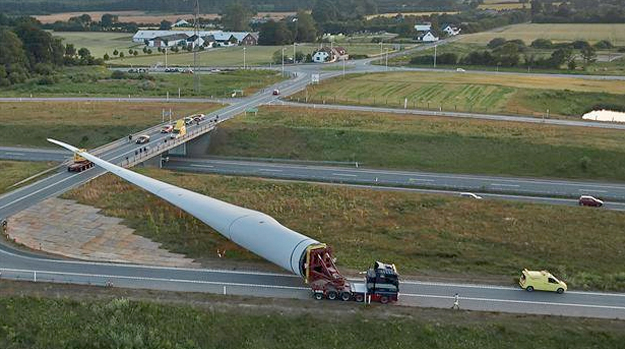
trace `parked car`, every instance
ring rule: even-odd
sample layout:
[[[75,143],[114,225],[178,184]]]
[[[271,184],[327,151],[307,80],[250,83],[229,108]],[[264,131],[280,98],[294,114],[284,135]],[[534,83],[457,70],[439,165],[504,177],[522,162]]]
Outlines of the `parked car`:
[[[128,73],[134,73],[138,72],[138,70],[133,68],[130,68],[128,71]]]
[[[168,125],[164,126],[161,130],[161,133],[171,133],[173,130],[173,125]]]
[[[476,194],[468,192],[463,192],[465,193],[461,193],[460,196],[463,197],[475,199],[480,200],[484,198]]]
[[[167,68],[166,67],[165,72],[179,72],[179,69],[175,67],[170,67],[172,68]]]
[[[186,68],[182,70],[181,73],[189,74],[193,74],[194,73],[192,69],[188,68]]]
[[[528,269],[524,269],[520,278],[519,283],[520,287],[524,289],[529,292],[536,290],[556,292],[560,294],[564,293],[567,289],[567,284],[559,280],[554,276],[546,270],[540,271],[529,271]]]
[[[274,89],[272,93],[272,94],[278,96],[276,95],[280,95],[280,90],[278,89]]]
[[[577,203],[581,206],[600,207],[604,205],[604,202],[601,200],[589,195],[581,195]]]
[[[148,135],[141,135],[137,137],[136,144],[144,144],[149,142],[150,140],[150,136]]]

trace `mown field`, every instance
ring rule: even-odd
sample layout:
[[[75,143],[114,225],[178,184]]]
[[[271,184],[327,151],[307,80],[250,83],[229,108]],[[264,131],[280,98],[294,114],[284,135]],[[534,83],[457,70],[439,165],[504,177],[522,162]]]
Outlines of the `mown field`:
[[[213,137],[210,151],[211,155],[273,158],[284,159],[358,162],[368,167],[404,169],[443,172],[542,177],[558,177],[625,181],[625,146],[622,141],[622,131],[589,128],[553,126],[522,123],[411,116],[391,114],[324,110],[309,108],[263,107],[257,116],[243,115],[220,125]]]
[[[126,33],[98,32],[52,32],[52,35],[63,38],[63,44],[74,44],[77,50],[83,47],[89,49],[92,55],[97,58],[102,58],[105,53],[108,53],[113,58],[113,51],[117,50],[127,55],[129,48],[136,49],[141,53],[143,45],[132,42],[132,34]]]
[[[551,40],[555,42],[581,40],[585,40],[593,43],[602,40],[608,40],[617,45],[623,45],[625,42],[625,24],[582,24],[578,23],[566,24],[555,24],[527,23],[508,26],[498,30],[484,32],[465,35],[462,36],[461,42],[486,44],[495,37],[502,37],[508,40],[517,39],[523,40],[529,44],[534,40],[540,38]]]
[[[527,348],[536,346],[562,348],[618,348],[625,340],[622,321],[480,313],[425,309],[403,309],[399,307],[371,307],[364,310],[362,306],[341,304],[332,309],[328,306],[306,307],[307,302],[273,302],[275,308],[258,305],[237,306],[234,302],[245,302],[238,299],[232,299],[230,304],[217,303],[208,296],[195,297],[193,306],[182,303],[178,300],[156,301],[147,297],[141,300],[131,300],[127,298],[69,299],[9,296],[0,298],[0,347],[7,349],[29,348],[33,349],[56,348],[222,348],[307,348],[321,344],[325,348],[464,348]],[[186,300],[189,295],[178,295]]]
[[[267,213],[288,227],[333,246],[340,268],[345,271],[358,271],[377,260],[395,263],[405,277],[417,277],[426,275],[452,277],[458,279],[489,278],[511,286],[522,268],[549,269],[568,283],[571,289],[598,289],[625,290],[625,252],[622,248],[625,243],[625,215],[620,212],[563,206],[539,205],[515,202],[469,200],[456,197],[366,190],[317,184],[276,182],[260,179],[179,173],[154,169],[141,169],[140,173],[235,204]],[[228,241],[197,220],[163,201],[112,175],[106,175],[64,195],[81,203],[102,208],[104,214],[121,218],[139,234],[162,243],[164,248],[204,261],[217,260],[216,249],[226,250],[226,256],[217,262],[244,260],[258,262],[259,266],[268,263]]]
[[[469,73],[449,72],[445,73],[423,72],[390,72],[392,73],[356,74],[325,81],[318,85],[312,85],[290,99],[305,101],[307,97],[309,103],[322,103],[355,104],[403,108],[407,98],[407,107],[435,110],[531,115],[539,117],[546,115],[549,109],[549,116],[564,116],[577,118],[599,104],[607,104],[625,107],[625,85],[620,81],[610,81],[579,79],[571,77],[549,77],[518,74],[513,76],[478,73]]]
[[[208,50],[198,53],[199,65],[204,66],[243,66],[243,47],[232,47]],[[293,57],[293,45],[286,45],[284,46],[246,46],[246,65],[268,65],[274,61],[273,56],[275,52],[280,52],[281,48],[286,48],[285,53],[285,57]],[[130,66],[131,64],[137,66],[151,66],[158,63],[164,66],[165,60],[164,54],[153,54],[151,55],[141,55],[136,57],[110,60],[106,64]],[[380,54],[380,44],[352,43],[341,43],[340,45],[346,49],[349,54],[354,55],[373,55]],[[183,53],[173,54],[169,53],[167,61],[169,65],[188,66],[193,64],[193,53]],[[311,54],[320,46],[316,44],[301,44],[296,46],[296,50],[305,54]],[[383,51],[387,48],[392,51],[395,46],[391,44],[382,44]]]
[[[139,74],[131,74],[122,79],[111,79],[112,73],[104,67],[81,67],[79,68],[68,68],[59,74],[59,82],[52,85],[41,85],[35,80],[7,87],[0,88],[0,93],[4,96],[26,97],[61,96],[83,97],[87,96],[106,97],[166,97],[168,93],[171,98],[177,98],[179,89],[183,98],[194,97],[211,98],[226,98],[231,96],[234,90],[243,90],[246,95],[254,93],[265,86],[273,84],[282,80],[279,72],[264,70],[244,71],[240,70],[208,74],[199,74],[200,92],[194,92],[194,76],[189,74],[174,73],[168,74],[149,74],[150,79],[143,79]]]
[[[0,145],[11,146],[54,147],[45,138],[55,138],[80,147],[91,148],[102,145],[162,122],[162,109],[167,110],[171,109],[175,118],[199,112],[206,113],[220,107],[219,105],[206,103],[161,103],[157,102],[145,103],[103,102],[58,102],[0,102],[0,114],[2,118],[0,125]]]
[[[5,160],[0,160],[0,194],[12,190],[13,185],[19,182],[51,167],[53,163],[41,162],[13,161]]]

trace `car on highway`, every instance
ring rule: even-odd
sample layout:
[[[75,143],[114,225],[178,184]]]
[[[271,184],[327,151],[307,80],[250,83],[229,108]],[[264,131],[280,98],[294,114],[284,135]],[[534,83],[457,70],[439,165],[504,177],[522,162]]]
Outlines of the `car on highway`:
[[[578,201],[578,205],[582,206],[599,207],[603,206],[604,205],[604,201],[589,195],[581,195]]]
[[[198,122],[205,120],[205,114],[200,113],[198,114],[194,114],[190,116],[193,120],[193,121]]]
[[[179,72],[180,70],[178,68],[174,67],[170,68],[165,68],[165,72]]]
[[[280,90],[278,89],[274,89],[272,93],[272,94],[276,96],[279,95],[280,95]]]
[[[174,125],[166,125],[161,129],[161,133],[170,133],[172,132],[174,127],[172,126]]]
[[[136,139],[136,144],[144,144],[149,142],[150,140],[150,136],[145,134],[143,135],[138,136],[137,141]]]
[[[470,198],[480,200],[484,198],[476,194],[468,192],[465,192],[460,194],[461,197]]]
[[[193,116],[187,116],[189,117],[185,117],[184,120],[185,125],[191,125],[194,121],[194,120]]]
[[[524,269],[519,280],[519,286],[529,292],[536,290],[556,292],[560,294],[564,293],[567,289],[567,284],[559,280],[549,272],[545,270],[539,271],[529,271],[528,269]]]

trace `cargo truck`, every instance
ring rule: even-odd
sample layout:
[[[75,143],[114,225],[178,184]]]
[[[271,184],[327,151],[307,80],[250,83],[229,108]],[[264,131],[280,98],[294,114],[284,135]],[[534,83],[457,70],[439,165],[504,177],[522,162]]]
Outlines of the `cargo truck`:
[[[182,137],[186,135],[186,125],[185,120],[182,120],[182,119],[177,121],[170,137],[174,139]]]
[[[81,172],[94,166],[93,162],[90,161],[81,156],[77,153],[74,153],[73,157],[73,161],[68,167],[68,171],[71,172]],[[87,151],[84,149],[79,149],[82,151]]]

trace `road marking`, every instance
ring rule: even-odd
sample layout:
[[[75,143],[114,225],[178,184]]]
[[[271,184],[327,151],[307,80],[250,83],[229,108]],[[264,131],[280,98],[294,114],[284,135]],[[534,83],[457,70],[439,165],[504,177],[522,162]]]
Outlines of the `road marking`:
[[[603,190],[587,189],[579,189],[580,192],[588,192],[601,193],[605,193],[608,191]]]
[[[272,169],[259,169],[259,171],[268,172],[282,172],[282,170]]]
[[[24,153],[20,153],[6,152],[5,155],[19,156],[23,156],[25,155]]]
[[[414,178],[409,178],[409,181],[413,181],[426,182],[434,182],[435,180],[426,179]]]
[[[625,310],[625,306],[603,305],[584,304],[572,303],[549,302],[535,301],[513,300],[490,298],[461,297],[460,297],[458,299],[467,300],[490,302],[511,303],[525,304],[544,305],[575,307],[597,308],[608,309],[614,309]],[[437,295],[417,294],[407,294],[401,293],[400,296],[428,298],[434,298],[453,299],[455,296],[441,296]]]
[[[351,174],[346,174],[336,173],[332,173],[332,175],[336,176],[351,177],[357,177],[357,175]]]
[[[489,185],[493,186],[508,187],[520,187],[520,185],[503,184],[497,183],[492,183]]]
[[[214,166],[210,165],[204,165],[194,164],[190,164],[191,167],[209,168],[214,168]]]

